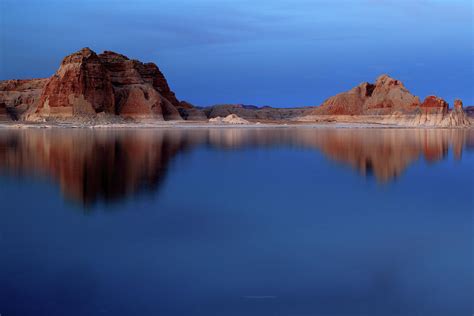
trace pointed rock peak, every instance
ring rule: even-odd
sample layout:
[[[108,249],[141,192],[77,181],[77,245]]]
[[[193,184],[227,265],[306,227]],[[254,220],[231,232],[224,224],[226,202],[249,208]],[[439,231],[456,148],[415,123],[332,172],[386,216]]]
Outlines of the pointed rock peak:
[[[458,99],[457,98],[454,102],[454,109],[457,110],[463,110],[463,104],[462,100]]]
[[[73,63],[77,63],[81,62],[85,59],[87,59],[91,57],[97,57],[96,53],[94,51],[87,47],[85,47],[78,51],[67,56],[63,59],[62,64]]]
[[[376,86],[402,86],[403,88],[403,83],[400,81],[393,78],[386,74],[382,74],[384,75],[379,76],[376,81]]]
[[[90,54],[95,54],[95,52],[88,47],[85,47],[83,48],[76,53],[79,53],[86,57],[92,55]]]

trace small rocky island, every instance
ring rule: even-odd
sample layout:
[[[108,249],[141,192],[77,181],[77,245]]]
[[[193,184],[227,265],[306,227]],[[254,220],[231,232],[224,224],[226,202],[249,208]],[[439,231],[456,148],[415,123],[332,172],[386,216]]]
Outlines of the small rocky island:
[[[179,100],[170,88],[164,75],[154,63],[143,63],[114,52],[108,51],[98,54],[87,47],[64,58],[58,70],[49,78],[0,81],[0,121],[6,123],[18,121],[15,124],[74,123],[87,126],[102,124],[120,124],[178,122],[220,125],[231,124],[326,124],[336,123],[353,124],[372,124],[392,126],[431,127],[472,127],[472,119],[465,113],[472,113],[471,109],[464,110],[462,100],[455,100],[452,110],[447,102],[437,96],[427,96],[423,102],[407,90],[403,83],[386,75],[380,76],[374,84],[366,82],[348,91],[329,98],[320,106],[289,108],[260,107],[237,104],[226,104],[203,108],[194,106],[188,102]]]

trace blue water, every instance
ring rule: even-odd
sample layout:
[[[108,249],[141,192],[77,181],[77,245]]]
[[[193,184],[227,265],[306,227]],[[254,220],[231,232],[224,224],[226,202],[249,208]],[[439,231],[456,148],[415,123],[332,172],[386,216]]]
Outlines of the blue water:
[[[27,315],[370,315],[472,315],[474,292],[473,255],[474,132],[459,130],[319,129],[302,128],[257,129],[199,129],[97,131],[85,130],[44,130],[0,131],[0,312],[2,316]]]

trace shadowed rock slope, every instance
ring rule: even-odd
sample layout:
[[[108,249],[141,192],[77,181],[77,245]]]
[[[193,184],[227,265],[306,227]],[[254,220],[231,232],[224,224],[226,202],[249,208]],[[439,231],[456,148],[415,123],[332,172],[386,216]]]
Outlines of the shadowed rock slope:
[[[0,120],[17,120],[22,118],[28,111],[37,106],[37,102],[42,92],[44,87],[48,81],[48,79],[26,79],[24,80],[10,80],[0,81]]]

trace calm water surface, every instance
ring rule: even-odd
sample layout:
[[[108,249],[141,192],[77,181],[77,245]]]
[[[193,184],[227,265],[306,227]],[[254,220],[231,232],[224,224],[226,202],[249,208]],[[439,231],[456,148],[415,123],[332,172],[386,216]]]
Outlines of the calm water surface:
[[[473,250],[474,132],[461,130],[305,129],[192,129],[99,131],[85,130],[0,130],[0,312],[2,316],[25,315],[399,315],[473,315]]]

